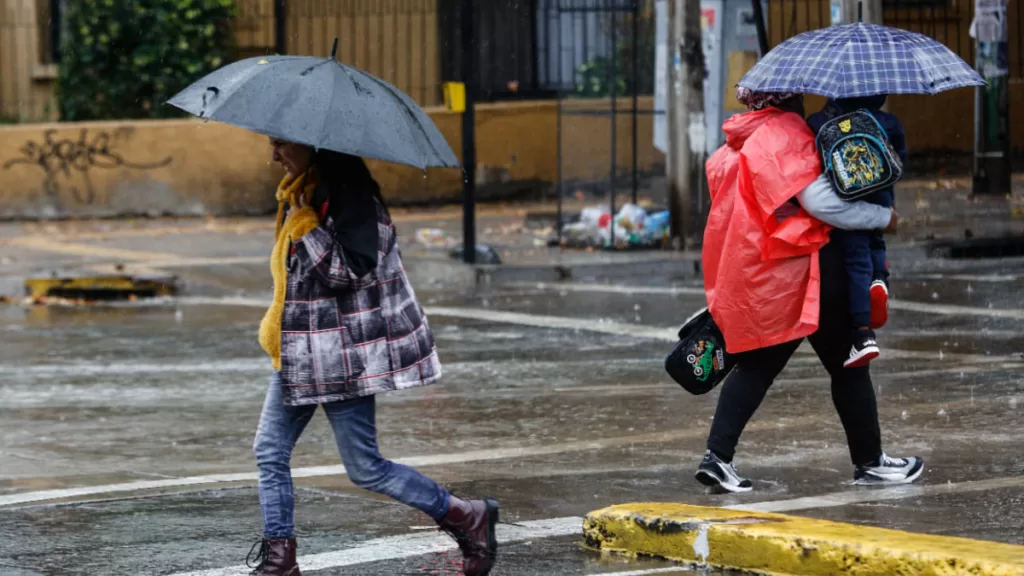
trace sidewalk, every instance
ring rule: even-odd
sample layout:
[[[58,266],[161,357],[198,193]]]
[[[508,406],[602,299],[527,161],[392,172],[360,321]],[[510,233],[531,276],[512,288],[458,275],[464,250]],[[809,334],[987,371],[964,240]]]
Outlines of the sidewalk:
[[[21,296],[25,278],[56,273],[153,275],[172,274],[182,278],[187,293],[216,294],[265,291],[270,285],[266,264],[273,231],[273,218],[112,220],[0,223],[0,295]],[[395,208],[393,213],[402,241],[403,258],[415,283],[427,289],[468,289],[477,284],[511,281],[552,281],[574,279],[608,280],[628,278],[634,283],[645,283],[650,276],[693,282],[699,278],[699,252],[656,251],[591,251],[548,247],[556,211],[554,201],[538,203],[495,203],[480,205],[477,216],[477,241],[499,252],[503,265],[468,267],[450,256],[451,249],[462,242],[462,214],[459,205],[434,208]],[[1016,198],[970,198],[966,182],[954,180],[911,181],[899,186],[896,205],[901,217],[900,232],[889,241],[892,248],[927,246],[937,242],[1024,234],[1024,180],[1020,181],[1022,191]],[[608,199],[580,194],[564,203],[564,221],[569,221],[585,206],[606,205]],[[641,203],[663,204],[657,183],[641,195]],[[429,231],[442,240],[422,241]]]

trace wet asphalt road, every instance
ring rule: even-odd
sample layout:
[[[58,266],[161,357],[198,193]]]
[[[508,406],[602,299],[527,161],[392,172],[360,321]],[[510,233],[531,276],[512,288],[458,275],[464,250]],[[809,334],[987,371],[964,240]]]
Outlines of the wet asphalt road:
[[[855,503],[795,508],[789,513],[916,531],[1024,544],[1024,459],[1021,455],[1024,397],[1024,262],[1016,260],[964,263],[927,259],[919,248],[892,251],[895,297],[922,305],[911,311],[896,310],[879,338],[887,353],[874,369],[887,452],[924,456],[929,468],[919,487],[894,495],[853,488],[847,452],[823,371],[808,353],[796,356],[743,437],[736,463],[755,483],[755,492],[742,496],[709,496],[691,477],[701,455],[716,396],[690,397],[664,376],[661,364],[672,343],[658,338],[587,330],[596,323],[672,328],[703,303],[687,274],[615,279],[615,285],[584,293],[569,286],[496,285],[480,290],[446,288],[443,279],[421,283],[421,297],[429,307],[520,312],[525,323],[435,315],[431,318],[447,373],[441,385],[381,397],[378,420],[383,453],[409,461],[459,494],[500,498],[508,528],[553,519],[571,527],[575,518],[613,503],[654,500],[709,505],[736,505],[835,494],[864,496]],[[251,443],[270,367],[254,338],[262,309],[217,301],[218,296],[267,297],[265,266],[178,268],[179,273],[214,300],[84,308],[0,308],[0,574],[171,574],[239,566],[262,528],[253,480],[218,476],[254,472]],[[339,470],[313,468],[340,464],[330,431],[318,415],[297,446],[292,466],[309,472],[296,481],[300,554],[329,554],[317,575],[457,574],[457,556],[450,551],[403,556],[403,548],[435,538],[424,515],[354,488]],[[551,534],[524,529],[503,547],[497,575],[684,574],[664,562],[601,557],[581,547],[578,533]],[[129,244],[112,240],[105,243],[137,250],[174,250],[179,243],[147,237]],[[93,486],[92,494],[53,493],[64,498],[11,503],[6,497]],[[577,329],[545,327],[545,315],[575,319]],[[252,239],[233,238],[234,256],[256,253]],[[166,480],[162,486],[121,492],[117,484]],[[683,292],[629,293],[635,285],[684,288]],[[180,243],[188,257],[205,254],[194,240]],[[41,250],[58,264],[72,257]],[[212,474],[221,482],[182,480]],[[343,565],[359,554],[366,562]]]

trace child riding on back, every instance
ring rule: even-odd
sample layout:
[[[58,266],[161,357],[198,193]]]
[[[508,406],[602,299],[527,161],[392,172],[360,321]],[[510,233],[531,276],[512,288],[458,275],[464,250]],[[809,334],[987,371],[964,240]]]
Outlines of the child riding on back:
[[[888,308],[888,280],[889,276],[885,242],[880,231],[841,230],[837,229],[832,232],[832,240],[841,246],[849,280],[849,292],[850,312],[855,329],[850,354],[844,365],[849,368],[863,366],[878,356],[880,352],[873,330],[881,327],[887,322]],[[887,98],[885,94],[865,97],[829,100],[821,111],[811,115],[807,120],[809,127],[817,135],[825,123],[838,116],[863,109],[868,111],[882,127],[893,149],[905,168],[907,160],[907,149],[903,126],[895,115],[881,110]],[[880,206],[891,208],[894,202],[894,191],[891,186],[877,191],[859,199]]]

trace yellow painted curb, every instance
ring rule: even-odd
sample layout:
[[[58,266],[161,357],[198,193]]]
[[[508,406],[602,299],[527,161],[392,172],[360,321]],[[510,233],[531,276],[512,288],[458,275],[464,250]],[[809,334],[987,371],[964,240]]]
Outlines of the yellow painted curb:
[[[614,506],[588,514],[583,525],[587,545],[600,550],[637,555],[647,555],[685,562],[701,562],[717,567],[746,570],[764,574],[800,576],[837,575],[876,576],[949,576],[960,575],[983,576],[1024,576],[1024,546],[1020,546],[959,538],[919,534],[768,513],[755,513],[677,504],[639,503]]]

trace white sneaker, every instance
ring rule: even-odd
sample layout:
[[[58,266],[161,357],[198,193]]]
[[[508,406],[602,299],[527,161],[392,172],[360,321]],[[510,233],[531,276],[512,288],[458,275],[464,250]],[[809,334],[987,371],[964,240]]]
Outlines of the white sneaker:
[[[883,454],[875,464],[856,467],[854,475],[854,485],[895,485],[910,484],[919,478],[924,470],[924,463],[922,459],[917,457],[903,458],[891,458]]]
[[[844,364],[844,368],[856,368],[865,366],[880,355],[880,349],[876,340],[873,330],[857,330],[854,335],[854,340],[848,357]]]
[[[700,483],[719,493],[744,493],[752,491],[752,482],[748,479],[739,476],[733,463],[726,463],[708,449],[695,476]]]

